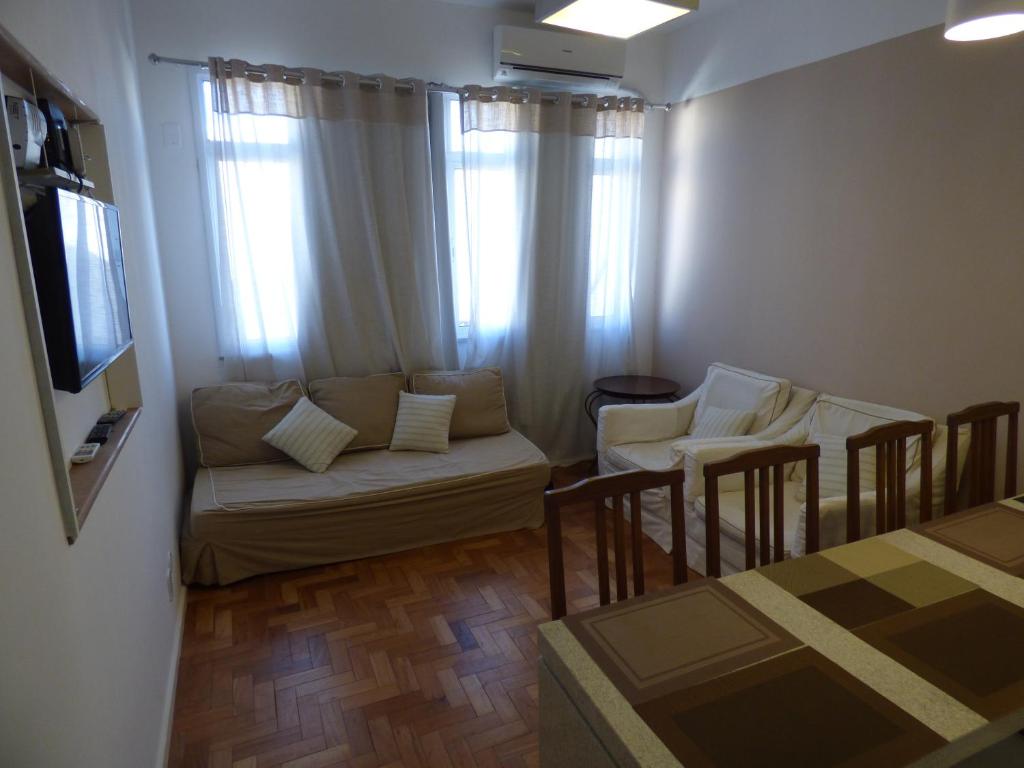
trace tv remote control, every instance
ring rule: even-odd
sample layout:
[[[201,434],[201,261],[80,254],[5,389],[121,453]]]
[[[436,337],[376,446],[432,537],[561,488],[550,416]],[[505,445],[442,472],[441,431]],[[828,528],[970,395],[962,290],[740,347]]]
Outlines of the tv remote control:
[[[127,410],[112,410],[102,415],[98,420],[96,424],[115,424],[126,414]]]
[[[108,439],[113,427],[111,424],[96,424],[90,432],[87,438],[87,443],[93,443],[104,444]]]
[[[81,445],[71,457],[71,462],[77,464],[82,464],[90,462],[94,459],[101,446],[95,442],[88,442]]]

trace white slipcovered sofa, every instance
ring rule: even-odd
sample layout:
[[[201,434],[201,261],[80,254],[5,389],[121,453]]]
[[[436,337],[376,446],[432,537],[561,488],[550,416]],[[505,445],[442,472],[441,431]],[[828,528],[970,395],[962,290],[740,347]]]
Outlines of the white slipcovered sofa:
[[[705,463],[730,457],[740,452],[775,445],[800,445],[820,441],[819,435],[844,438],[890,422],[904,420],[918,421],[928,417],[914,412],[823,394],[796,425],[775,439],[720,441],[716,444],[698,443],[684,447],[683,467],[686,473],[686,497],[685,514],[689,567],[706,574],[706,544],[704,484],[703,469]],[[744,496],[742,474],[720,479],[719,495],[721,572],[725,575],[745,569]],[[820,463],[821,497],[819,507],[821,549],[846,543],[845,455],[827,463],[824,454]],[[784,498],[785,557],[799,556],[805,553],[804,466],[796,465],[787,468]],[[948,431],[944,425],[936,425],[932,435],[932,498],[933,516],[942,514],[944,497],[946,444]],[[875,505],[873,451],[861,452],[861,537],[873,536],[875,529]],[[921,446],[919,440],[911,440],[907,448],[907,525],[920,521]],[[960,431],[958,477],[962,473],[969,440],[969,430]],[[760,536],[755,548],[760,558]]]
[[[756,444],[769,444],[788,432],[802,420],[815,400],[817,393],[795,386],[788,380],[715,362],[708,369],[704,382],[689,395],[674,403],[609,405],[599,409],[597,447],[599,474],[610,474],[638,470],[664,470],[682,467],[687,447],[727,446],[732,455]],[[690,431],[708,406],[756,413],[747,436],[695,439]],[[671,550],[670,506],[667,488],[645,492],[642,497],[643,530],[667,552]],[[687,469],[685,493],[687,516],[692,517],[693,502],[699,494],[694,487],[695,479]],[[690,566],[694,567],[695,542],[689,541],[687,548]],[[688,522],[687,536],[693,536]],[[700,553],[703,566],[703,547],[701,543]]]

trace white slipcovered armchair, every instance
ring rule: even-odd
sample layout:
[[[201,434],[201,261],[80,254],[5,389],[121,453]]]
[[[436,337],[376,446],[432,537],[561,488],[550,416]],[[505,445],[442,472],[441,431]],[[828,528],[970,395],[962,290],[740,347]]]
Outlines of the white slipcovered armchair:
[[[883,424],[904,420],[917,421],[927,418],[918,413],[822,394],[800,422],[776,439],[718,445],[696,444],[686,448],[683,465],[687,477],[685,511],[689,568],[706,573],[706,535],[703,467],[706,463],[730,457],[739,451],[774,445],[800,445],[820,441],[819,434],[843,439]],[[720,479],[719,494],[721,573],[725,575],[745,569],[743,476],[735,475]],[[820,548],[824,549],[846,543],[845,445],[840,459],[828,467],[824,458],[820,462],[821,497],[819,502]],[[804,466],[787,467],[784,497],[784,558],[805,554]],[[944,496],[946,444],[948,429],[937,424],[932,434],[932,498],[933,516],[942,514]],[[920,441],[912,440],[907,447],[906,516],[908,526],[920,520]],[[872,462],[865,462],[866,452],[861,453],[861,489],[860,501],[862,538],[875,533],[875,499]],[[959,436],[959,455],[965,457],[969,431],[963,429]],[[831,486],[843,489],[839,493],[827,491],[826,471],[833,474]],[[760,541],[758,537],[756,545],[759,565]],[[957,472],[961,474],[964,462],[961,458]],[[866,474],[868,465],[872,468],[870,479]]]
[[[801,420],[813,403],[817,393],[794,386],[787,380],[718,363],[709,366],[704,382],[693,392],[674,403],[609,405],[599,409],[597,447],[599,474],[608,474],[638,470],[666,470],[682,467],[687,446],[717,446],[734,454],[761,443],[772,444]],[[695,438],[690,432],[708,406],[755,413],[747,435],[721,438]],[[671,549],[670,505],[668,495],[663,489],[645,492],[642,497],[642,529],[668,553]],[[690,488],[694,480],[687,471],[684,492],[685,499],[697,498]],[[688,544],[687,552],[693,568],[693,544]]]

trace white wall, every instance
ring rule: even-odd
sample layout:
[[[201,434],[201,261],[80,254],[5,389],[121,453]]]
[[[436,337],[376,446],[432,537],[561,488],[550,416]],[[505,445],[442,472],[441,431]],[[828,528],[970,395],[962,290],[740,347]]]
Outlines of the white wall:
[[[693,98],[774,73],[823,59],[940,23],[945,19],[947,0],[738,0],[704,16],[700,11],[669,36],[666,64],[666,97],[673,102]]]
[[[182,471],[175,431],[172,375],[129,18],[121,0],[51,0],[31,3],[2,0],[0,10],[3,25],[98,112],[106,126],[116,195],[121,209],[126,271],[145,407],[134,434],[103,489],[75,545],[68,547],[63,535],[30,358],[6,214],[0,214],[0,358],[3,362],[3,395],[0,406],[4,437],[0,450],[0,765],[22,768],[140,768],[157,764],[176,640],[178,605],[168,600],[164,572],[168,550],[177,549],[177,528],[182,492]]]
[[[137,53],[150,162],[156,182],[154,190],[183,433],[190,446],[191,428],[186,417],[185,401],[191,388],[220,380],[203,213],[200,201],[193,128],[193,109],[189,97],[196,73],[194,69],[148,63],[144,58],[151,52],[169,56],[204,60],[211,55],[242,58],[256,63],[269,62],[415,77],[457,84],[492,83],[492,33],[496,24],[531,25],[532,15],[425,0],[304,0],[286,3],[253,3],[249,0],[183,0],[169,4],[160,0],[133,0]],[[660,187],[660,153],[664,112],[650,112],[645,150],[641,296],[653,295]],[[637,88],[653,100],[663,100],[664,35],[650,34],[629,43],[625,86]],[[653,322],[653,300],[644,302],[651,315],[641,339],[645,368],[651,359],[650,326]],[[179,145],[168,146],[163,137],[168,132],[182,137]]]

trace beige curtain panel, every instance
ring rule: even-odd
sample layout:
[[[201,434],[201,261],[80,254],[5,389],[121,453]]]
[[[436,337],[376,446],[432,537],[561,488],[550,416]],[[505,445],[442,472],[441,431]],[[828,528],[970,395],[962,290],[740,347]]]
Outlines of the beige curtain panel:
[[[366,122],[426,125],[428,112],[424,81],[413,79],[398,79],[382,75],[368,76],[350,72],[326,73],[322,70],[310,68],[293,69],[273,64],[254,65],[239,59],[210,58],[213,109],[220,113],[283,116],[297,118],[313,118],[332,121],[355,120]]]
[[[499,131],[545,133],[564,133],[577,136],[592,136],[596,138],[642,138],[644,123],[644,103],[643,99],[562,92],[555,94],[534,89],[499,87],[484,87],[473,85],[467,87],[462,96],[463,131]]]

